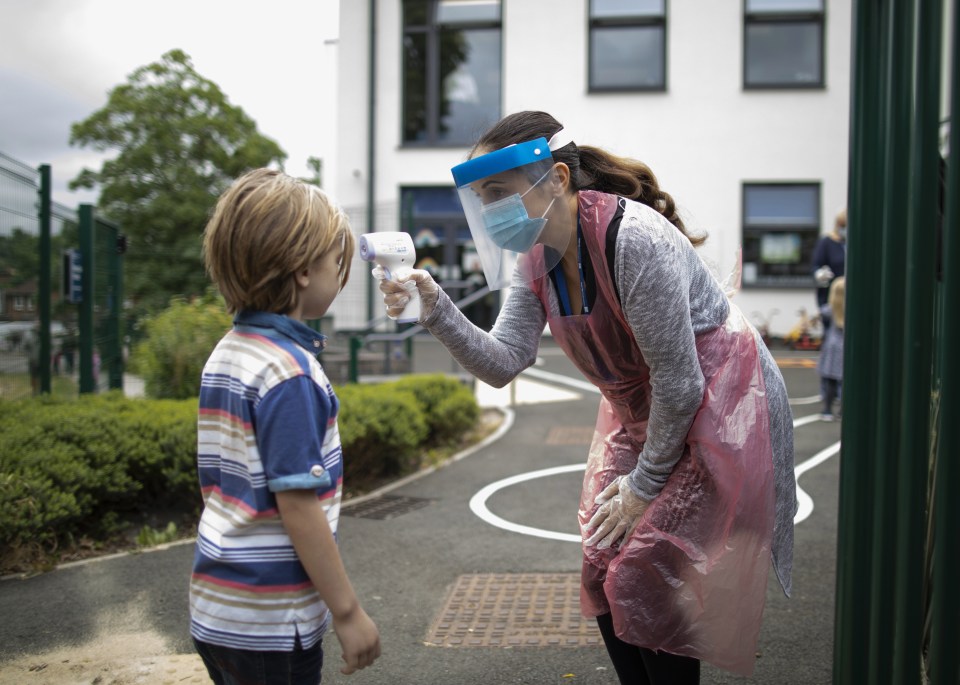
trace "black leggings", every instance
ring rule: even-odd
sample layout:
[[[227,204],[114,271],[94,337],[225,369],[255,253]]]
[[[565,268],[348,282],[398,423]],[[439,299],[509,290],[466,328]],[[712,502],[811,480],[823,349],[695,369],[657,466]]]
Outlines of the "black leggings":
[[[615,634],[611,614],[605,614],[597,617],[597,622],[607,650],[622,685],[698,685],[700,681],[700,661],[696,659],[643,648],[622,641]]]

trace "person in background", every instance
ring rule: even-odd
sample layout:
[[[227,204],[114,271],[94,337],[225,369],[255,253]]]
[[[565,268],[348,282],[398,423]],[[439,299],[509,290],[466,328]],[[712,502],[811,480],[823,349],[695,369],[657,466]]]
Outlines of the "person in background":
[[[705,238],[688,233],[674,203],[645,164],[581,143],[548,113],[527,111],[506,116],[480,138],[467,160],[452,171],[488,285],[493,289],[513,286],[489,333],[470,323],[427,272],[414,270],[403,282],[380,280],[388,315],[397,316],[415,288],[421,297],[421,324],[440,340],[463,367],[488,384],[501,388],[535,362],[545,325],[564,352],[602,394],[593,443],[589,451],[579,509],[582,540],[581,611],[596,618],[609,655],[621,682],[684,685],[700,682],[700,659],[747,676],[753,670],[770,562],[785,593],[790,595],[796,489],[793,468],[792,416],[783,379],[760,336],[733,305],[694,248]]]
[[[204,233],[203,251],[206,268],[235,317],[233,327],[219,342],[203,368],[198,417],[198,470],[204,502],[190,583],[190,633],[214,683],[228,685],[315,685],[321,681],[323,657],[322,639],[331,622],[342,648],[344,675],[369,666],[380,654],[379,631],[359,603],[339,555],[337,534],[342,488],[343,458],[337,420],[340,404],[317,358],[325,339],[302,322],[322,317],[347,280],[355,243],[345,215],[322,190],[277,171],[261,168],[241,176],[220,198]]]
[[[817,310],[819,311],[827,302],[830,285],[836,278],[844,276],[845,270],[847,226],[847,214],[846,209],[841,209],[836,216],[833,229],[830,233],[820,237],[814,247],[811,270],[816,283]],[[823,321],[824,334],[829,326],[828,321]]]
[[[820,314],[824,324],[825,331],[822,343],[817,367],[821,380],[821,397],[823,401],[823,411],[820,417],[822,421],[834,421],[835,415],[833,410],[834,402],[841,400],[843,373],[843,355],[845,312],[845,277],[841,276],[833,280],[829,289],[828,300],[820,309]]]

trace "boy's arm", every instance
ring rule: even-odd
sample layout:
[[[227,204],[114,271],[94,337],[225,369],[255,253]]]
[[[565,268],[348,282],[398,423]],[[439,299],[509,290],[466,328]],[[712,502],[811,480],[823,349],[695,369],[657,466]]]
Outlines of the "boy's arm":
[[[295,489],[275,493],[280,516],[301,562],[320,596],[332,613],[334,629],[341,644],[345,665],[340,672],[350,674],[371,664],[380,654],[379,634],[375,625],[361,607],[347,575],[322,505],[313,490]]]

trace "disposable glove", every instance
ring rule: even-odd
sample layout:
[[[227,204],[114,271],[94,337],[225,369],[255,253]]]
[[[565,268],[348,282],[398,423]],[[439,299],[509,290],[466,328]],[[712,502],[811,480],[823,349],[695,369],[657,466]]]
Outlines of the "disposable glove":
[[[595,503],[601,505],[587,525],[587,529],[597,529],[586,541],[587,546],[596,546],[601,549],[608,548],[630,534],[642,517],[650,502],[636,495],[630,486],[628,476],[619,476],[595,498]]]
[[[426,270],[414,269],[402,276],[397,280],[386,280],[383,268],[378,265],[373,268],[371,273],[379,282],[379,289],[383,293],[388,317],[395,319],[400,316],[414,291],[419,291],[421,302],[421,313],[420,320],[425,321],[432,313],[439,299],[440,287]]]
[[[816,283],[819,287],[824,287],[828,286],[834,277],[834,273],[830,267],[825,265],[814,271],[814,276]]]

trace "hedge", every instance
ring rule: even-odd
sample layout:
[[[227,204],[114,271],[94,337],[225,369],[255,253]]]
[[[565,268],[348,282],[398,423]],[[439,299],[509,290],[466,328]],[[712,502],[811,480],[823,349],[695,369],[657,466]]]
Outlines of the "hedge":
[[[82,537],[103,538],[118,533],[127,521],[139,514],[168,509],[199,511],[201,504],[196,472],[196,399],[182,400],[127,399],[118,393],[69,400],[44,398],[0,402],[0,567],[10,570],[10,558],[31,556],[69,546]],[[428,450],[454,442],[475,426],[480,413],[470,389],[443,375],[424,375],[380,385],[350,385],[336,388],[342,406],[338,423],[345,456],[345,484],[370,484],[419,469]]]

